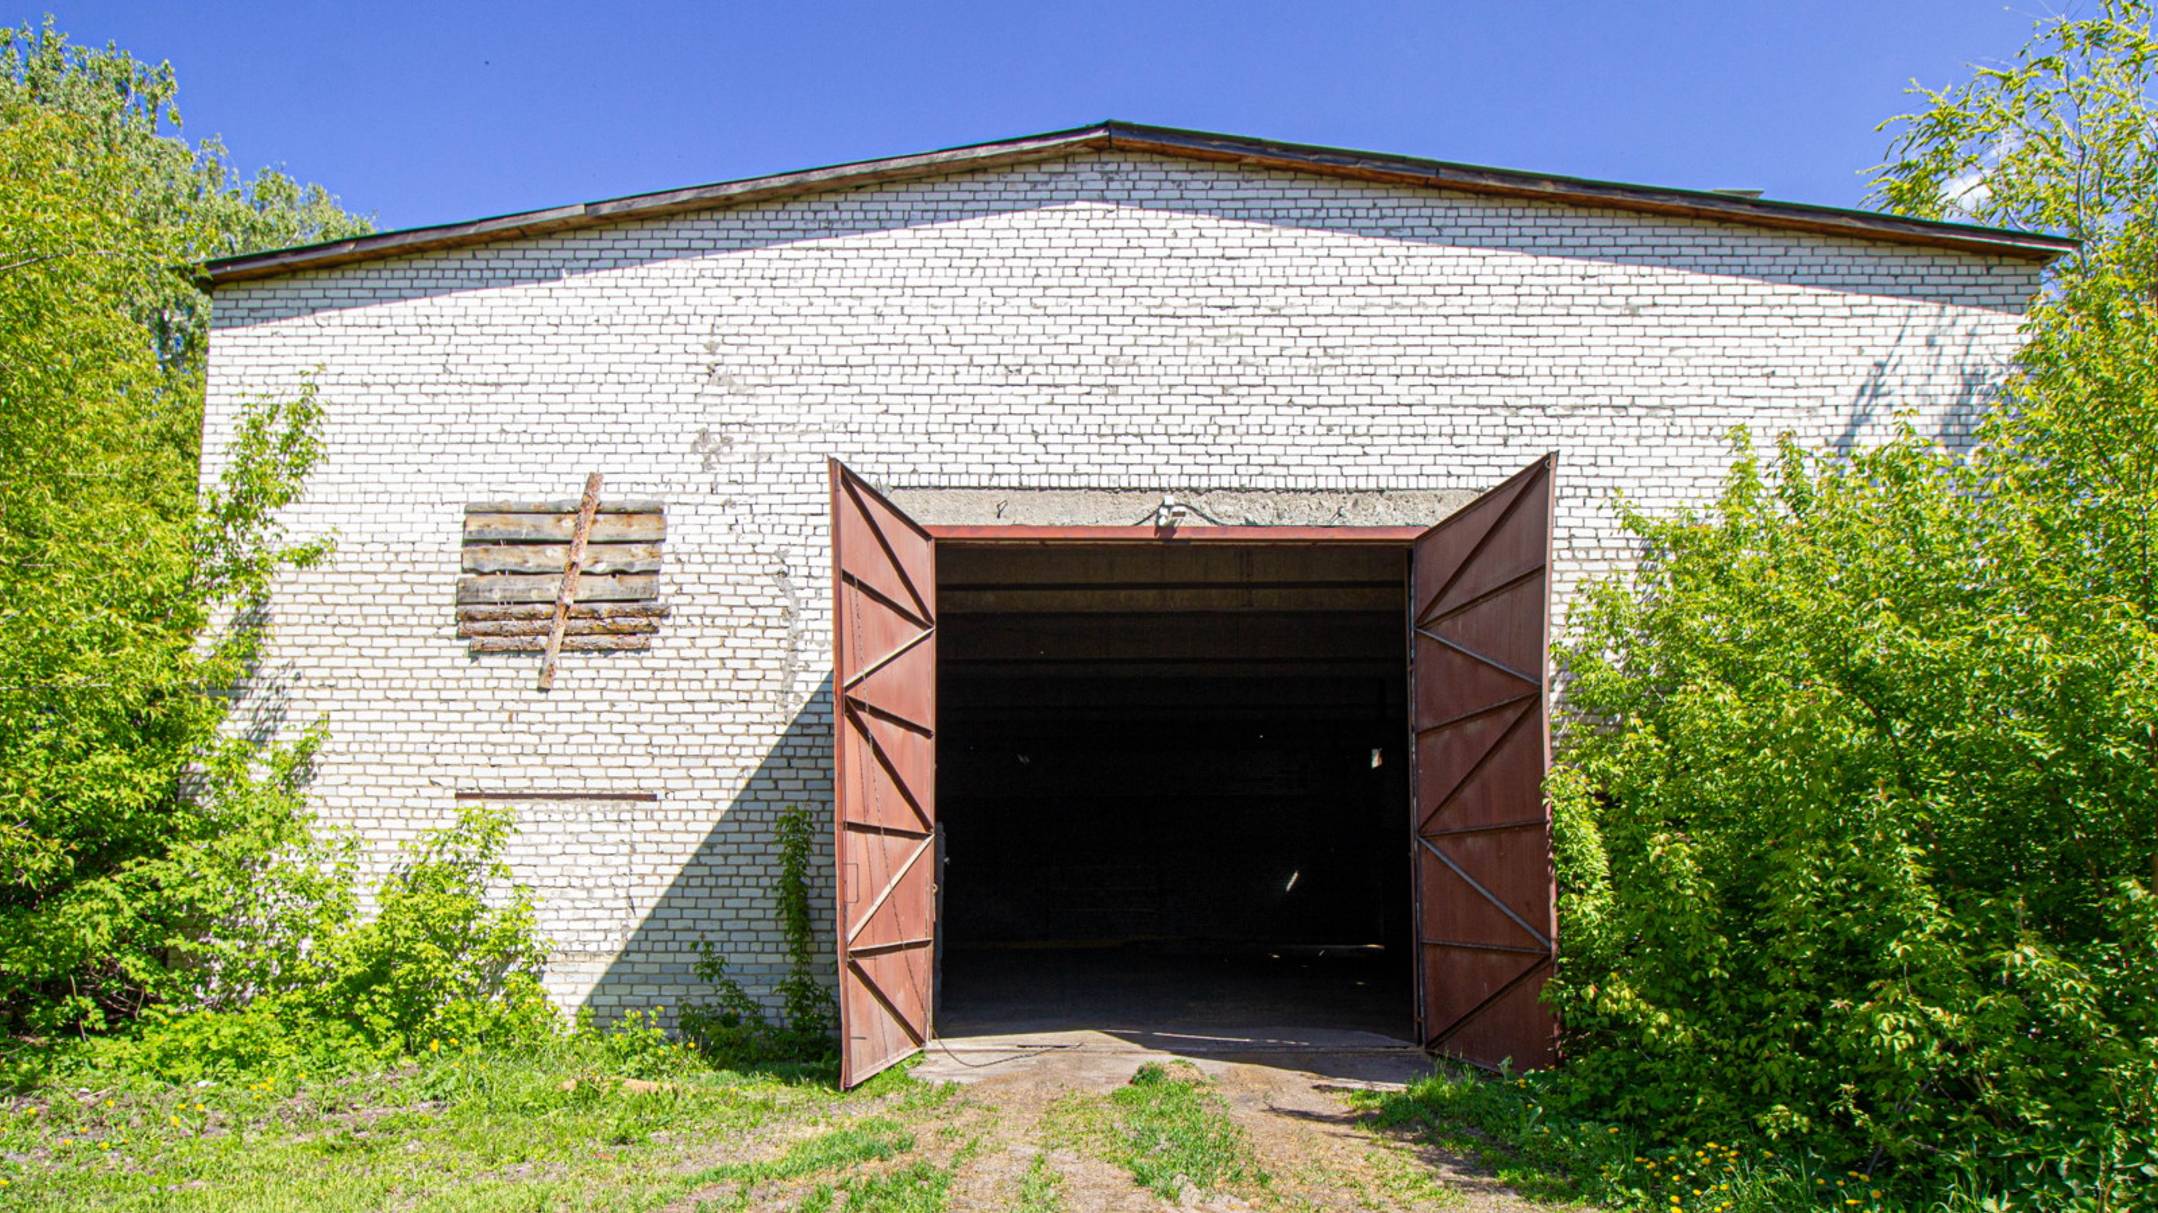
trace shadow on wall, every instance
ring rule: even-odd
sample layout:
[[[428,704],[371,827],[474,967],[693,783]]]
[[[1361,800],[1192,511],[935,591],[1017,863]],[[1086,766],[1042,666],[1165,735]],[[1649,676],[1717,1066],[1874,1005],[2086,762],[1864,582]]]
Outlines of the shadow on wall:
[[[1572,206],[1507,200],[1408,186],[1379,185],[1276,170],[1242,170],[1170,160],[1191,173],[1189,188],[1164,192],[1153,178],[1154,157],[1079,154],[984,174],[1021,173],[1025,185],[1007,190],[981,188],[967,173],[736,205],[473,247],[416,254],[289,279],[296,286],[213,312],[212,327],[249,326],[323,313],[509,287],[553,284],[588,275],[668,262],[710,279],[711,290],[762,284],[754,273],[746,280],[729,266],[729,257],[800,243],[841,247],[843,239],[941,228],[1033,212],[1108,207],[1246,226],[1356,237],[1399,245],[1452,247],[1474,255],[1512,253],[1618,267],[1665,266],[1716,276],[1898,299],[1958,304],[1971,283],[1945,288],[1927,271],[1881,273],[1882,262],[1862,257],[1839,269],[1821,250],[1867,247],[1866,242]],[[1263,258],[1225,262],[1201,240],[1189,252],[1211,265],[1271,272]],[[1318,181],[1333,189],[1299,206],[1284,197],[1284,181]],[[1781,239],[1789,254],[1769,254],[1731,232],[1755,232],[1771,248]],[[1558,225],[1511,221],[1548,207],[1562,220]],[[1912,249],[1914,259],[1962,257],[1944,250]],[[1159,261],[1164,250],[1133,244],[1133,255]],[[1613,303],[1653,307],[1653,295]],[[250,283],[226,288],[235,295],[259,293]],[[2020,311],[2019,302],[1994,304],[1991,310]]]
[[[709,998],[713,991],[693,974],[699,940],[709,938],[727,960],[729,974],[753,996],[776,1010],[775,986],[787,974],[784,941],[774,889],[781,861],[776,822],[783,807],[805,805],[817,822],[829,822],[832,787],[831,679],[826,676],[727,804],[714,813],[701,840],[658,895],[641,906],[642,917],[590,989],[585,1003],[603,1023],[626,1010],[664,1006],[670,1024],[680,1006]],[[829,953],[832,892],[828,840],[821,836],[811,863],[811,906],[821,956]]]
[[[1976,432],[1997,391],[1991,361],[1979,352],[1976,336],[1967,326],[1958,334],[1951,325],[1939,325],[1916,337],[1908,320],[1900,326],[1885,355],[1873,361],[1850,400],[1841,426],[1826,436],[1830,448],[1841,455],[1888,438],[1898,412],[1914,404],[1894,395],[1900,384],[1956,382],[1955,390],[1945,401],[1926,402],[1939,410],[1932,433],[1920,432],[1956,455],[1967,454],[1976,443]]]

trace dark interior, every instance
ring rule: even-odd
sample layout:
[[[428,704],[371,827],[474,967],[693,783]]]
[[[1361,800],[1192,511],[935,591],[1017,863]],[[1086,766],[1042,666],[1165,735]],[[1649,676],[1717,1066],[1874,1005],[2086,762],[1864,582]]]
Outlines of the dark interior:
[[[938,1020],[942,1034],[1079,1027],[1336,1026],[1405,1035],[1410,1017],[1403,617],[1405,552],[1380,545],[1237,546],[1163,543],[1113,546],[945,545],[939,556],[938,806],[945,833]]]

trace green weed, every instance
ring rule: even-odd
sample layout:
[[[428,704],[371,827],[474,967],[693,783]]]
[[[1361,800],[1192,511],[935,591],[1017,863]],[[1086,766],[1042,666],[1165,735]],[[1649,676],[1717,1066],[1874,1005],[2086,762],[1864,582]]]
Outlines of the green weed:
[[[1064,1206],[1062,1196],[1063,1178],[1049,1165],[1046,1153],[1037,1153],[1021,1181],[1014,1213],[1061,1213]]]
[[[1271,1179],[1257,1163],[1249,1142],[1207,1080],[1187,1062],[1149,1063],[1141,1067],[1129,1083],[1102,1100],[1073,1097],[1051,1110],[1051,1134],[1082,1146],[1127,1170],[1139,1185],[1166,1199],[1176,1199],[1186,1183],[1204,1191],[1264,1189]]]

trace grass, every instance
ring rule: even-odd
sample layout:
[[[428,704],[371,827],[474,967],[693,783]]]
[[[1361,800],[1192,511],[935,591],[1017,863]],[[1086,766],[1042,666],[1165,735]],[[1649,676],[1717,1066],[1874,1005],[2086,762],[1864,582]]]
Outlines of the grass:
[[[953,1170],[919,1160],[907,1166],[879,1174],[861,1176],[832,1184],[820,1184],[796,1207],[802,1213],[913,1213],[942,1213],[946,1208]]]
[[[1373,1128],[1403,1132],[1476,1160],[1514,1190],[1531,1200],[1663,1213],[1775,1213],[1812,1209],[1873,1213],[1971,1213],[1992,1207],[1979,1198],[1953,1193],[1915,1204],[1901,1200],[1878,1179],[1756,1141],[1649,1142],[1624,1126],[1554,1113],[1544,1084],[1564,1082],[1563,1074],[1504,1079],[1442,1071],[1399,1092],[1362,1092],[1352,1097],[1352,1104],[1370,1115]]]
[[[1188,1062],[1143,1065],[1128,1083],[1105,1098],[1069,1097],[1052,1110],[1051,1133],[1124,1168],[1138,1185],[1167,1200],[1177,1200],[1186,1185],[1205,1191],[1257,1192],[1266,1189],[1272,1180],[1256,1161],[1248,1138],[1233,1121],[1209,1082]]]
[[[625,1059],[602,1040],[584,1036],[514,1053],[458,1048],[375,1073],[322,1076],[300,1072],[171,1083],[122,1072],[64,1068],[0,1101],[0,1208],[33,1210],[128,1209],[231,1211],[424,1209],[461,1212],[536,1208],[641,1211],[700,1195],[722,1209],[752,1193],[817,1181],[848,1209],[940,1210],[950,1176],[917,1157],[917,1138],[952,1098],[950,1092],[892,1071],[854,1093],[840,1094],[819,1070],[750,1074],[710,1069],[688,1052]],[[633,1068],[653,1077],[627,1084],[612,1078]]]
[[[1060,1213],[1063,1209],[1063,1179],[1049,1164],[1046,1153],[1037,1152],[1022,1178],[1013,1213]]]

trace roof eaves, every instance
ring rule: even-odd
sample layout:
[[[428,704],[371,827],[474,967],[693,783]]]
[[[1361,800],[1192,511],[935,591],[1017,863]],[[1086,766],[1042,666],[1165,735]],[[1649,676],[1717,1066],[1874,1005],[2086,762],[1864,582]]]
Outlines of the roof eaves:
[[[1910,218],[1869,211],[1747,197],[1719,192],[1606,181],[1160,127],[1109,122],[1109,145],[1114,148],[1448,190],[1707,219],[1718,221],[1926,245],[2045,260],[2076,251],[2081,245],[2071,238],[1979,225]]]
[[[817,192],[1063,156],[1089,148],[1109,148],[1373,181],[1948,248],[2044,261],[2076,250],[2077,242],[2063,237],[1698,191],[1593,180],[1113,121],[1062,131],[445,224],[391,231],[305,246],[216,259],[204,265],[201,278],[211,286],[351,263]]]

